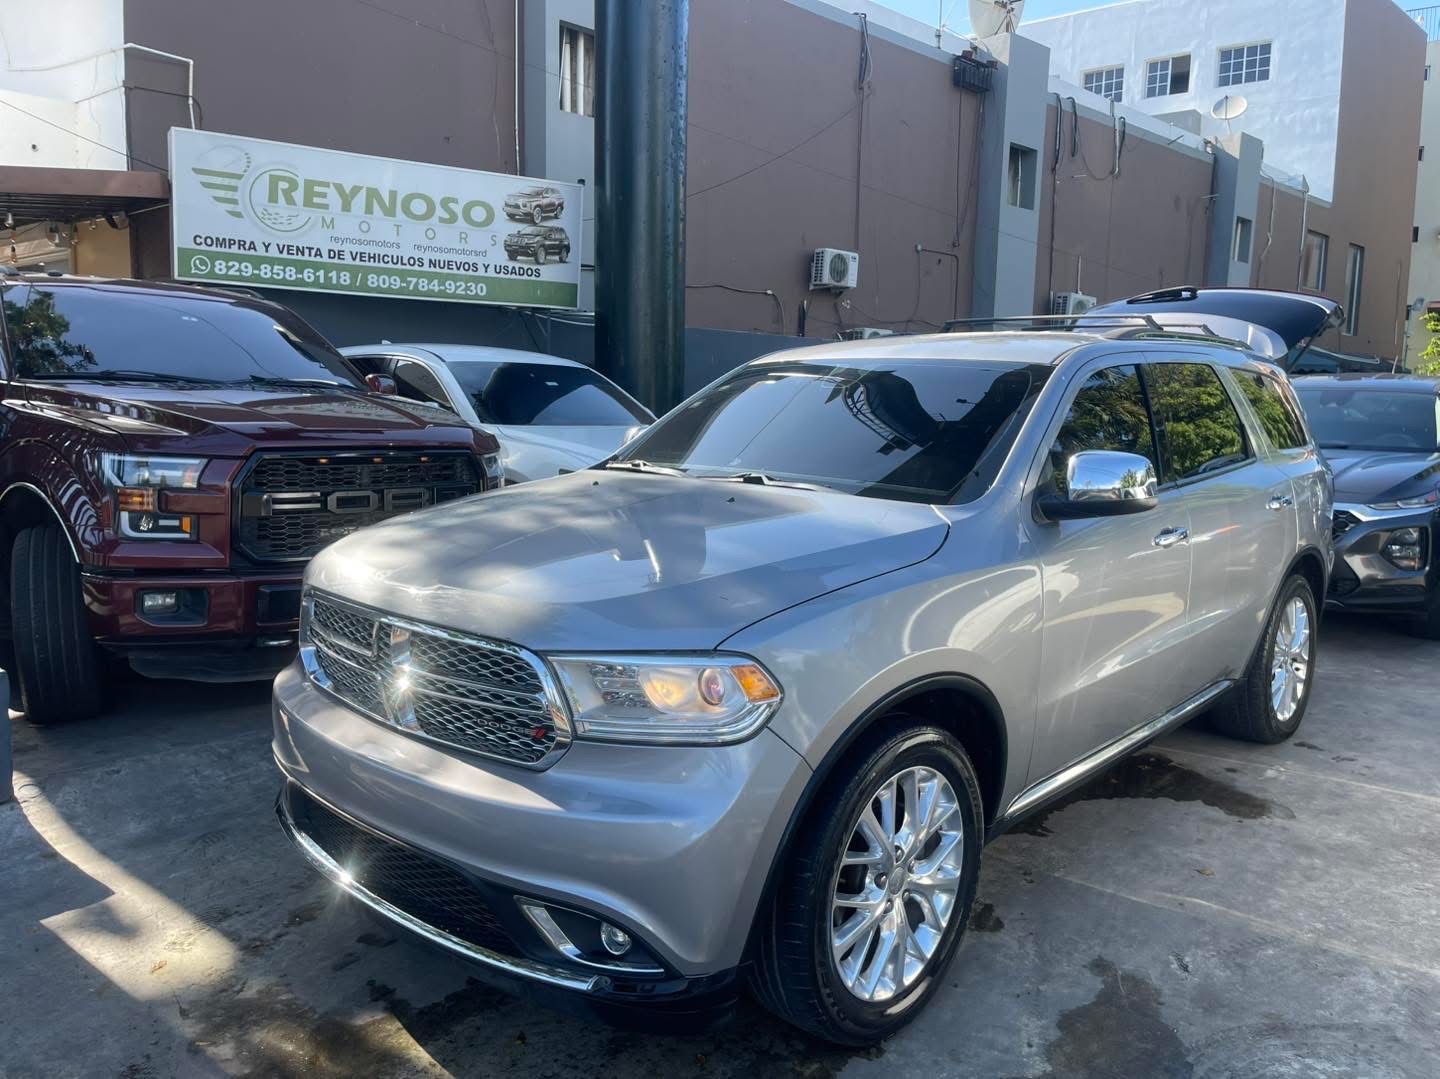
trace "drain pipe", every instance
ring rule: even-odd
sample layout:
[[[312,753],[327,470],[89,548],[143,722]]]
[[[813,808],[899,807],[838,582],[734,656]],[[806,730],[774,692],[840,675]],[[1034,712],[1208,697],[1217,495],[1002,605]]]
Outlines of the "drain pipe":
[[[1302,198],[1302,213],[1300,225],[1299,251],[1297,261],[1297,279],[1296,286],[1297,290],[1303,287],[1304,258],[1308,221],[1308,199],[1310,188],[1307,178],[1302,174],[1301,180]]]
[[[131,42],[125,42],[119,48],[103,50],[75,58],[45,65],[9,68],[14,72],[39,72],[50,71],[132,49],[165,59],[185,64],[187,68],[187,82],[186,97],[191,128],[195,129],[194,62],[192,58],[187,57]],[[120,86],[124,86],[123,74]]]

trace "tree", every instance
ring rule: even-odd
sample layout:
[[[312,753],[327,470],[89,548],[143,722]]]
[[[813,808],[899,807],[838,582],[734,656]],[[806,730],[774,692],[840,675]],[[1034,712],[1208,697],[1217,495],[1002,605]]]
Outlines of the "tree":
[[[1431,336],[1420,356],[1416,368],[1417,373],[1428,375],[1440,375],[1440,312],[1427,312],[1424,317],[1423,327]]]

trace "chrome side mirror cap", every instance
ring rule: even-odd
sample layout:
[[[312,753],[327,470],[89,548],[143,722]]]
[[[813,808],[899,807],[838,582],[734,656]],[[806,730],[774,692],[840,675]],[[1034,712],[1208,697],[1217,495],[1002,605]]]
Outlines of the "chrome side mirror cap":
[[[1037,507],[1045,519],[1054,520],[1124,515],[1149,511],[1158,505],[1157,480],[1152,463],[1143,456],[1118,451],[1088,450],[1071,455],[1066,464],[1068,495],[1044,494],[1037,501]]]

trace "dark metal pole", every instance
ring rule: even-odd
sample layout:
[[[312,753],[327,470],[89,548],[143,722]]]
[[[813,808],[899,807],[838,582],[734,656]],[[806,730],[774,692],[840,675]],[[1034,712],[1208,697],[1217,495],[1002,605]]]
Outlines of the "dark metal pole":
[[[597,35],[596,350],[597,366],[659,413],[680,401],[684,388],[685,218],[688,37],[688,0],[597,0]]]

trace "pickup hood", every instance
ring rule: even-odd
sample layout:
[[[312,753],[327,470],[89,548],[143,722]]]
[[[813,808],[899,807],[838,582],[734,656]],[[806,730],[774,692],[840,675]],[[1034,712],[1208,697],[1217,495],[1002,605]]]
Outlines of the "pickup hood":
[[[738,630],[766,616],[831,591],[926,559],[940,547],[949,525],[929,506],[798,489],[609,470],[591,470],[490,493],[384,522],[328,546],[308,567],[308,584],[396,614],[545,651],[701,650],[715,647]]]
[[[1440,453],[1428,452],[1380,451],[1325,449],[1323,453],[1334,472],[1335,501],[1365,505],[1418,496],[1436,488],[1440,483]]]
[[[336,388],[178,386],[145,383],[65,381],[28,384],[27,397],[31,407],[61,418],[122,436],[128,448],[230,455],[243,454],[256,443],[331,443],[351,436],[368,444],[412,443],[473,445],[471,432],[458,417],[442,409],[361,391]],[[183,447],[176,444],[177,437],[186,439]]]

